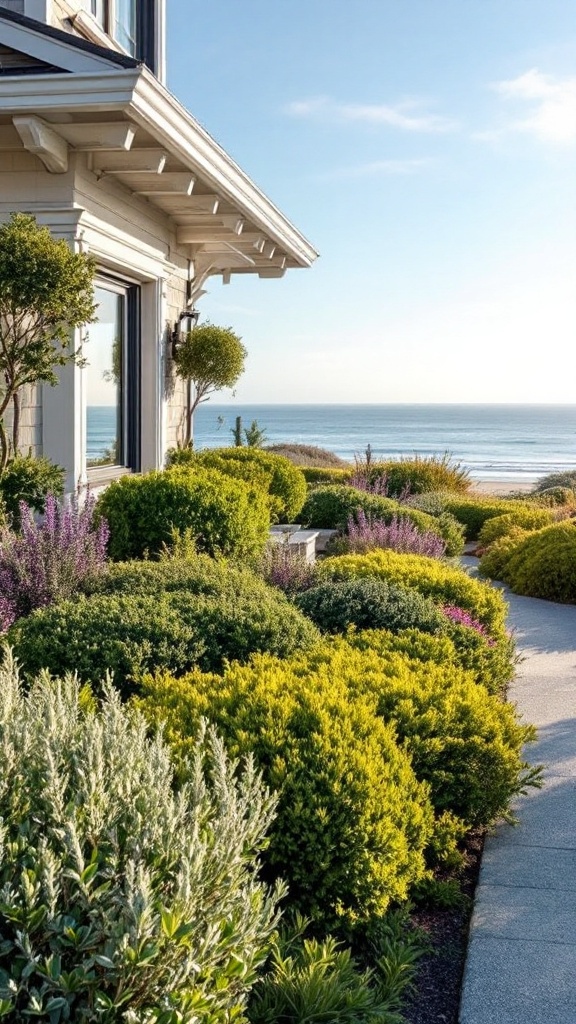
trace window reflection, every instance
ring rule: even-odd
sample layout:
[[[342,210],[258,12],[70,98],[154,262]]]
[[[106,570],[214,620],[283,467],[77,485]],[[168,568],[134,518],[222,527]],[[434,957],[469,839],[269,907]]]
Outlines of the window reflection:
[[[124,340],[125,294],[97,286],[95,292],[98,321],[90,326],[89,339],[85,351],[87,362],[86,370],[87,408],[87,467],[121,465],[123,460],[122,371]]]
[[[114,34],[119,43],[132,55],[136,55],[137,24],[136,7],[136,0],[116,0],[115,7],[115,29]]]

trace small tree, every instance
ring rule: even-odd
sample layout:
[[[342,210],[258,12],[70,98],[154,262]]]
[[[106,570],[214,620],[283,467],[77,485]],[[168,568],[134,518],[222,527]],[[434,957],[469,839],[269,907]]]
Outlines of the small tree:
[[[0,474],[5,470],[10,455],[19,452],[20,396],[22,387],[42,382],[53,386],[59,383],[55,368],[80,359],[80,350],[74,347],[73,330],[96,319],[93,289],[94,262],[88,255],[73,252],[65,241],[54,239],[47,228],[39,226],[33,216],[15,212],[8,223],[0,226]],[[11,403],[14,409],[11,438],[6,428],[5,417]]]
[[[194,394],[190,404],[186,440],[188,444],[192,439],[193,416],[195,410],[200,403],[207,401],[212,393],[221,389],[234,387],[242,373],[247,352],[239,336],[230,328],[225,328],[206,322],[188,333],[185,340],[175,354],[174,360],[178,376],[194,385]]]

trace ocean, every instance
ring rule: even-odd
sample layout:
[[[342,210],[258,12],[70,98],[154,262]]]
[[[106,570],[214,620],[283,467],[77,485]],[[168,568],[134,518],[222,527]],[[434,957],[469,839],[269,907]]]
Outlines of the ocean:
[[[369,443],[374,458],[394,458],[418,454],[422,456],[449,454],[469,470],[473,479],[506,482],[530,482],[548,473],[576,468],[576,405],[222,405],[209,401],[200,406],[195,415],[194,438],[197,449],[230,445],[236,417],[241,415],[243,428],[255,421],[266,432],[267,443],[294,442],[314,445],[331,450],[348,461],[362,457]],[[111,425],[106,435],[106,416],[101,406],[98,412],[89,410],[88,431],[88,452],[93,459],[110,444],[114,433],[113,410],[107,410]]]

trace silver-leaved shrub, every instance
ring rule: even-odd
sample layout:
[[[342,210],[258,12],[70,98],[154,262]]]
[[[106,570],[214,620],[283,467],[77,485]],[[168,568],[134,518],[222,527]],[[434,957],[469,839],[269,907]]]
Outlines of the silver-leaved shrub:
[[[57,1024],[62,1021],[140,1024],[220,1024],[245,1021],[243,1007],[258,968],[267,956],[281,890],[269,890],[258,880],[258,857],[276,806],[249,757],[239,766],[228,758],[216,733],[203,727],[194,747],[183,785],[175,789],[171,760],[161,735],[150,737],[141,714],[123,706],[110,686],[100,706],[72,677],[56,681],[43,674],[25,693],[10,653],[0,669],[0,1013],[6,1021],[37,1020]]]

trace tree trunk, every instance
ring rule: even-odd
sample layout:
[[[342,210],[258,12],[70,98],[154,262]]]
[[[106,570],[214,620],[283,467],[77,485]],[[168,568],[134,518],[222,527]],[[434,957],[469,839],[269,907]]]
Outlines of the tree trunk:
[[[20,401],[20,393],[16,391],[13,397],[13,413],[12,436],[12,453],[13,457],[17,455],[19,450],[20,415],[21,410]]]

